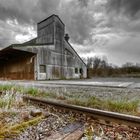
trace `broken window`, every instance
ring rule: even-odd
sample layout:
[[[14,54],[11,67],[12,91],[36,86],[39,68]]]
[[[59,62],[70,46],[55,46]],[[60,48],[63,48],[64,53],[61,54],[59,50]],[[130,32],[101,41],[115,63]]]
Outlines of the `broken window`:
[[[46,73],[46,65],[40,65],[40,73]]]

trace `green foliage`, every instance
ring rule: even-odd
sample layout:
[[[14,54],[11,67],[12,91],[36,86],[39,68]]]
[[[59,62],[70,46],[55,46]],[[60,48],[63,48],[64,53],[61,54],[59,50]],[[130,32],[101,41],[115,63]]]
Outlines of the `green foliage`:
[[[29,89],[25,89],[25,93],[30,95],[33,96],[37,96],[39,94],[39,90],[35,88],[27,88]]]
[[[101,104],[101,100],[93,96],[94,97],[90,97],[87,102],[87,106],[91,107],[100,108]]]
[[[0,85],[0,91],[8,91],[12,89],[13,87],[13,85]]]
[[[113,111],[118,112],[136,112],[139,104],[139,101],[138,100],[134,101],[123,101],[125,100],[113,101],[109,100],[106,102],[106,106],[108,106],[105,108],[109,108],[107,109]]]

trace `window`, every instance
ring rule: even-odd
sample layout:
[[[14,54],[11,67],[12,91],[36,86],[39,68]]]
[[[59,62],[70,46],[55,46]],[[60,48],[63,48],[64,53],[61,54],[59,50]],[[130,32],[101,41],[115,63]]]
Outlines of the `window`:
[[[75,68],[75,73],[78,74],[78,68]]]
[[[84,69],[80,68],[80,74],[83,74],[83,70]]]
[[[40,65],[40,73],[46,73],[46,65]]]

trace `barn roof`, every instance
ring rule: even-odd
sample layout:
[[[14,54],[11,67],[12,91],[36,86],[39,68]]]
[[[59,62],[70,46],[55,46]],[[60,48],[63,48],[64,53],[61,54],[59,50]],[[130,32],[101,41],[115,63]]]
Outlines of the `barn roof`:
[[[0,51],[0,60],[9,60],[13,58],[14,58],[21,56],[32,55],[36,54],[31,52],[15,49],[15,47],[14,49],[12,45],[8,46],[10,47],[5,48]]]

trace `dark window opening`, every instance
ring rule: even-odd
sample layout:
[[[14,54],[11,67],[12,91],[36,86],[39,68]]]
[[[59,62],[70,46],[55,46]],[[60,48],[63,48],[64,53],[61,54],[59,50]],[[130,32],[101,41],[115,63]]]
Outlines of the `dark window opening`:
[[[78,68],[75,68],[75,73],[78,74]]]
[[[80,74],[83,74],[83,70],[84,69],[80,68]]]
[[[40,73],[46,73],[46,65],[40,65]]]

